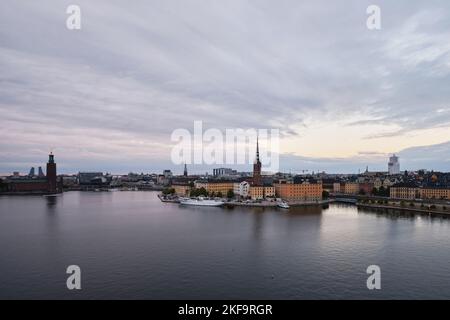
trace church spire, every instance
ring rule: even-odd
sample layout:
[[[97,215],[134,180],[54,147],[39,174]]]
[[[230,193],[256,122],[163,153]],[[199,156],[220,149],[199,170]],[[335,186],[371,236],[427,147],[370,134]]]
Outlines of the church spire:
[[[260,161],[259,156],[259,135],[257,135],[257,141],[256,156],[256,162],[259,162]]]

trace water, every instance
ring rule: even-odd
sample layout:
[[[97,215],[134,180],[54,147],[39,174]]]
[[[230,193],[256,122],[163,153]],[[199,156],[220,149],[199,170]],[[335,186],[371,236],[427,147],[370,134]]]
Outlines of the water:
[[[435,298],[450,299],[450,219],[382,214],[361,210],[349,205],[332,205],[326,209],[316,207],[283,209],[241,208],[227,209],[217,208],[183,207],[176,204],[161,203],[154,192],[112,192],[108,193],[68,192],[57,198],[0,196],[0,298],[57,298],[218,299],[278,299]],[[82,291],[70,291],[66,289],[66,267],[73,264],[80,265],[82,272]],[[365,269],[373,263],[381,267],[381,290],[367,290]]]

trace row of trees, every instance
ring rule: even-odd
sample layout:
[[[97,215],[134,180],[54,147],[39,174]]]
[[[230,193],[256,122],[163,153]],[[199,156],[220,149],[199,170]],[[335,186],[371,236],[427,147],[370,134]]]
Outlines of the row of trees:
[[[390,187],[386,188],[383,186],[382,185],[379,189],[373,188],[372,193],[372,195],[377,196],[385,197],[389,197],[390,195]]]
[[[8,184],[3,182],[2,178],[1,180],[0,178],[0,192],[5,191],[7,191],[8,187]]]
[[[166,188],[162,190],[162,194],[165,195],[171,195],[175,194],[175,189],[173,188]]]
[[[391,196],[390,195],[390,190],[388,186],[388,188],[384,188],[382,185],[379,189],[375,188],[373,188],[370,194],[374,196],[387,197]],[[359,195],[366,195],[366,193],[362,188],[359,192]]]
[[[218,193],[213,192],[209,192],[203,187],[198,189],[196,188],[191,189],[190,193],[190,197],[197,197],[201,196],[210,197],[217,197],[221,198],[224,196],[222,192],[216,192]],[[226,197],[230,199],[235,197],[233,190],[229,189],[227,192]]]

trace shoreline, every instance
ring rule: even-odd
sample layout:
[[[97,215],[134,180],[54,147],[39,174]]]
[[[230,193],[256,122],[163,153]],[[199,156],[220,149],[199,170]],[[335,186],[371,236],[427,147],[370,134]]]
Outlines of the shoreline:
[[[231,201],[221,200],[225,202],[221,207],[232,207],[236,206],[245,207],[264,207],[273,208],[278,206],[278,201],[272,201],[250,202],[245,202]],[[334,199],[325,199],[327,200],[313,201],[293,201],[288,203],[290,207],[311,206],[317,206],[327,204],[334,202]],[[165,198],[160,194],[158,194],[158,197],[162,203],[180,203],[179,198]]]
[[[425,209],[417,208],[405,207],[388,205],[370,204],[364,204],[356,203],[357,207],[379,209],[393,210],[408,211],[414,213],[418,213],[431,215],[435,214],[439,215],[450,216],[450,212],[449,211],[445,211],[433,209]]]

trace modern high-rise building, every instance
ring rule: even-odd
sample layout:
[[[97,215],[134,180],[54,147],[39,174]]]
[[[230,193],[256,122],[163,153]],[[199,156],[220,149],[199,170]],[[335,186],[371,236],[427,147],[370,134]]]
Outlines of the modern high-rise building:
[[[184,172],[183,174],[186,178],[188,175],[187,166],[185,162],[184,168]]]
[[[237,173],[237,171],[230,168],[216,168],[214,169],[213,170],[213,176],[216,177],[229,176],[238,174]]]
[[[389,158],[388,167],[388,173],[391,175],[399,174],[400,172],[400,167],[399,158],[394,154]]]
[[[33,167],[32,166],[29,172],[28,176],[32,177],[35,176],[35,168]]]

